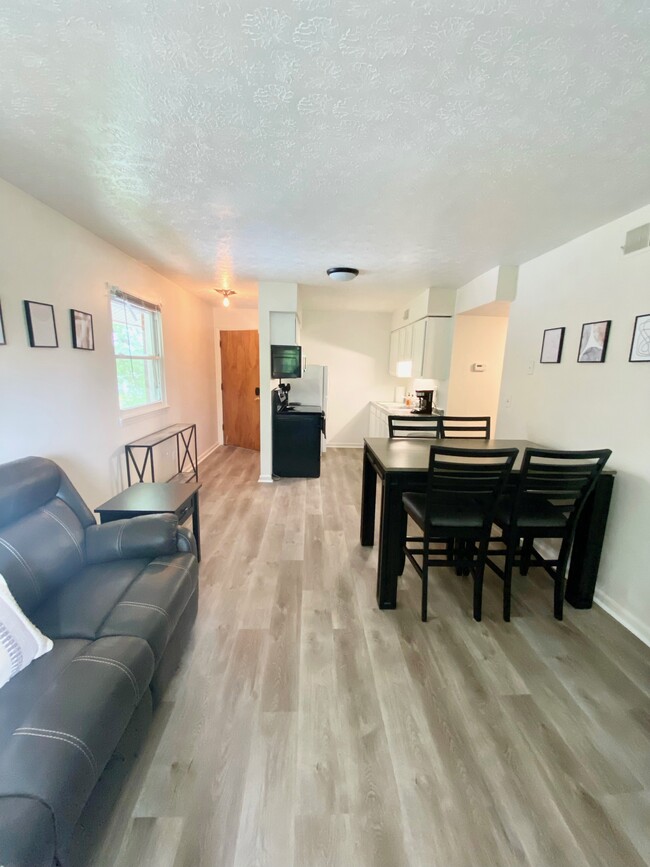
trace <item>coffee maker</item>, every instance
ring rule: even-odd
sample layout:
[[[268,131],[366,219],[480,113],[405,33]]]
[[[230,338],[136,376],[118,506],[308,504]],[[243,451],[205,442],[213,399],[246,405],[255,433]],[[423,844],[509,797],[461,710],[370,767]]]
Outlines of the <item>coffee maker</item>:
[[[434,402],[433,398],[435,390],[435,384],[433,379],[416,379],[414,383],[414,389],[416,397],[418,401],[416,408],[412,410],[412,414],[429,415],[433,414]]]

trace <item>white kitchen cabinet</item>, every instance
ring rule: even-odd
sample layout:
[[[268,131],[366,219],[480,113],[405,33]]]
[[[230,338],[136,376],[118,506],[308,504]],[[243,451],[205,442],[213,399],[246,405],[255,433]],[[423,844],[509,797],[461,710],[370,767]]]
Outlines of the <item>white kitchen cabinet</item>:
[[[272,311],[270,314],[270,341],[272,345],[299,345],[299,339],[300,335],[299,326],[299,320],[296,313],[290,312],[282,312]]]
[[[399,360],[398,348],[399,338],[399,331],[395,331],[391,332],[390,339],[389,362],[389,373],[395,377],[397,374],[397,364]]]
[[[389,366],[389,373],[394,376],[400,375],[409,378],[432,378],[438,380],[448,380],[451,355],[452,317],[441,316],[423,318],[411,324],[402,327],[391,332]],[[400,362],[409,362],[407,373],[397,367]]]
[[[422,372],[423,377],[443,381],[449,379],[451,356],[452,330],[453,319],[449,317],[428,317],[426,321],[426,331],[424,349],[424,356]]]
[[[411,376],[415,378],[424,376],[424,366],[425,342],[427,323],[427,319],[421,319],[410,326],[412,333],[412,340],[411,357],[412,361]]]

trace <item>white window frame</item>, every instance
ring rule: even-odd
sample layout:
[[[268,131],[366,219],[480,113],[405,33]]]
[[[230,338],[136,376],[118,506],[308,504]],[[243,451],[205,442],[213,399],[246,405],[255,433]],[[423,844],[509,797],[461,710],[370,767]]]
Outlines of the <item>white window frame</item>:
[[[154,314],[154,332],[153,337],[158,351],[151,355],[119,354],[114,351],[116,379],[119,407],[119,380],[117,362],[124,359],[128,360],[133,359],[157,362],[156,367],[160,385],[161,399],[135,407],[124,409],[120,408],[120,422],[125,423],[132,419],[136,419],[142,416],[160,412],[169,408],[166,399],[165,363],[163,342],[162,309],[159,304],[155,304],[122,291],[118,287],[110,286],[109,301],[112,337],[114,325],[112,305],[114,300],[118,299],[131,306]]]

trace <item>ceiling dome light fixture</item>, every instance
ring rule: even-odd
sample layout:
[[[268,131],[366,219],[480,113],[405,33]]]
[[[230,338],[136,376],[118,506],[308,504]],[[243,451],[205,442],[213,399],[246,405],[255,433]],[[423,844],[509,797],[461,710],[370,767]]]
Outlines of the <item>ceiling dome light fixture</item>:
[[[340,282],[346,282],[352,280],[359,275],[359,270],[355,268],[343,267],[335,267],[327,269],[327,275],[333,280]]]
[[[230,307],[230,300],[229,296],[237,294],[235,290],[225,289],[214,289],[215,292],[223,296],[223,307]]]

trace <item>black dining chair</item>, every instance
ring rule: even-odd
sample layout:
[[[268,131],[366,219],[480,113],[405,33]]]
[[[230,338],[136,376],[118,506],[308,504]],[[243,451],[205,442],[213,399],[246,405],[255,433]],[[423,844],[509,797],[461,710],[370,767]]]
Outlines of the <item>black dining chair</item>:
[[[440,417],[433,418],[427,417],[418,417],[417,415],[410,416],[388,416],[389,438],[404,437],[438,438],[440,435]]]
[[[422,536],[414,537],[403,536],[403,551],[422,580],[421,618],[427,621],[429,567],[439,566],[461,566],[472,574],[474,583],[473,614],[475,620],[481,621],[483,576],[496,504],[503,491],[518,453],[517,448],[488,451],[433,445],[430,451],[426,493],[404,493],[402,497],[404,511],[422,531]],[[450,539],[458,540],[453,548],[448,544]],[[415,559],[421,557],[421,564]],[[436,543],[441,547],[433,548]]]
[[[441,416],[440,425],[440,438],[477,438],[490,439],[491,421],[490,417],[446,416]]]
[[[502,530],[502,536],[491,539],[502,544],[502,549],[490,549],[488,563],[493,570],[504,579],[503,612],[504,620],[509,621],[511,609],[512,573],[514,566],[518,566],[522,575],[526,575],[531,564],[541,566],[554,579],[554,617],[562,621],[567,567],[579,516],[603,469],[611,454],[611,450],[573,451],[529,448],[525,451],[516,489],[502,498],[496,507],[495,524]],[[535,539],[560,539],[560,547],[557,556],[549,556],[539,551],[534,545]],[[491,557],[505,556],[504,569],[498,568]]]

